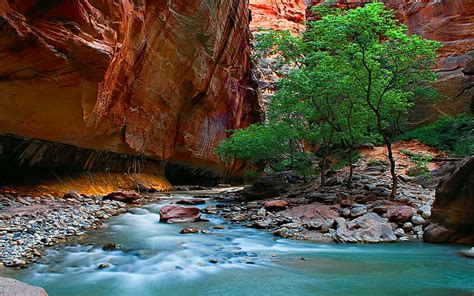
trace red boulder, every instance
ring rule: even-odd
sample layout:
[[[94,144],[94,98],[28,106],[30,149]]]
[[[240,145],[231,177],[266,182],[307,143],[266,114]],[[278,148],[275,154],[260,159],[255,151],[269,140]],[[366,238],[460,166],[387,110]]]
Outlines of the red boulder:
[[[174,223],[191,222],[195,222],[200,220],[200,212],[199,208],[195,207],[184,207],[173,205],[167,205],[160,209],[160,222],[165,223]]]
[[[413,208],[409,206],[400,206],[396,207],[393,207],[389,209],[388,214],[389,220],[393,222],[403,223],[409,221],[412,217],[415,212]]]
[[[269,211],[280,211],[285,209],[289,204],[289,202],[284,200],[274,200],[270,201],[266,201],[264,204],[264,208]]]

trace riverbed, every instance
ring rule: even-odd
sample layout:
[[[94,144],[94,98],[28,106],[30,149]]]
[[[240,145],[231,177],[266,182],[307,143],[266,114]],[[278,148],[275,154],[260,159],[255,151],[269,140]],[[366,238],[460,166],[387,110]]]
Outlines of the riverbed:
[[[174,224],[159,223],[159,209],[175,199],[190,197],[192,193],[174,193],[165,201],[141,206],[109,220],[105,229],[93,231],[68,243],[45,250],[43,258],[26,269],[2,269],[0,275],[10,277],[45,288],[50,295],[206,295],[474,295],[474,260],[458,256],[457,253],[467,247],[456,245],[436,245],[417,242],[371,245],[346,245],[313,243],[280,239],[264,231],[229,223],[215,216],[205,215],[209,222]],[[181,228],[195,226],[210,233],[180,234]],[[122,250],[109,252],[101,249],[107,243],[117,243],[123,246]]]

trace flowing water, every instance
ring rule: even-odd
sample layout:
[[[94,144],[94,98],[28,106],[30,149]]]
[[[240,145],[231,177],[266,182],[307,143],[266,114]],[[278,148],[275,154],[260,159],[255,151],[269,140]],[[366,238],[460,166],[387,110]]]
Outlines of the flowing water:
[[[231,224],[212,216],[206,216],[210,221],[188,224],[159,224],[159,209],[168,202],[163,203],[146,205],[111,219],[106,229],[96,231],[65,245],[47,249],[42,260],[26,269],[1,271],[2,275],[12,277],[45,288],[50,295],[88,295],[245,295],[474,295],[474,260],[456,256],[463,246],[434,245],[419,243],[406,243],[371,245],[344,245],[311,243],[279,239],[266,232]],[[211,229],[211,234],[179,234],[181,228],[193,225],[205,230],[216,225],[224,225],[225,229]],[[103,252],[102,246],[110,242],[123,244],[123,251]],[[99,264],[109,263],[109,268],[99,269]],[[177,199],[187,194],[173,194]]]

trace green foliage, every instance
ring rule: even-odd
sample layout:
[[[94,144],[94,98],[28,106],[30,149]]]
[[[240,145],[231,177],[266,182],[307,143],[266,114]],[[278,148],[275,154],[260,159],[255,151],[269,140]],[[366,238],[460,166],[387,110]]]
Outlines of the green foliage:
[[[415,167],[409,170],[408,173],[409,176],[429,176],[429,172],[428,163],[432,160],[432,156],[417,153],[413,153],[409,151],[405,150],[402,150],[399,152],[409,157],[412,163],[415,164]]]
[[[297,131],[290,126],[281,124],[255,124],[246,129],[238,130],[233,133],[232,137],[225,140],[217,147],[216,152],[225,162],[230,162],[236,158],[251,162],[251,163],[267,165],[274,169],[282,160],[293,159],[300,149],[297,142],[299,138]]]
[[[428,145],[444,151],[455,157],[464,157],[468,156],[474,152],[474,119],[466,115],[459,115],[455,117],[444,116],[434,123],[426,126],[415,129],[398,137],[401,140],[408,140],[415,139]]]
[[[386,9],[383,3],[375,2],[349,11],[335,10],[326,5],[317,9],[321,20],[309,22],[306,32],[301,36],[295,36],[287,31],[261,33],[257,37],[257,49],[268,54],[278,53],[281,57],[280,65],[291,65],[294,69],[278,82],[278,90],[269,106],[268,120],[264,125],[252,126],[248,130],[235,132],[231,139],[224,142],[218,149],[219,155],[236,157],[256,162],[263,161],[275,168],[286,167],[304,167],[309,165],[309,158],[305,156],[303,147],[312,146],[318,155],[323,155],[323,169],[332,146],[341,147],[347,154],[349,164],[353,162],[355,148],[363,142],[381,139],[389,146],[388,128],[410,108],[414,95],[429,93],[429,85],[436,79],[432,69],[436,61],[435,50],[441,45],[437,42],[428,40],[416,35],[408,35],[406,26],[399,24],[391,10]]]

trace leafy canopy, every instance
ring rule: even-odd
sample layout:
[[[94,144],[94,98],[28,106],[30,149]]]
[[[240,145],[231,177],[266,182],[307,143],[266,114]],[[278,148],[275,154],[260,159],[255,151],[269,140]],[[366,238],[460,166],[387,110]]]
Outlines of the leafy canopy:
[[[267,122],[261,125],[255,125],[245,130],[235,132],[231,138],[224,141],[216,151],[222,156],[235,157],[255,162],[264,161],[275,162],[295,159],[293,152],[303,152],[305,147],[312,146],[316,152],[322,147],[337,146],[345,147],[350,154],[360,142],[381,138],[388,146],[391,126],[412,106],[412,99],[417,95],[432,96],[430,85],[436,78],[432,69],[436,62],[436,50],[441,44],[415,35],[408,35],[407,28],[396,20],[393,11],[386,9],[383,3],[375,2],[359,8],[345,11],[319,6],[314,13],[320,14],[320,20],[309,22],[306,31],[300,36],[295,36],[286,31],[272,31],[258,35],[257,49],[268,54],[276,54],[281,57],[279,66],[288,65],[293,68],[278,84],[278,90],[270,103]]]

